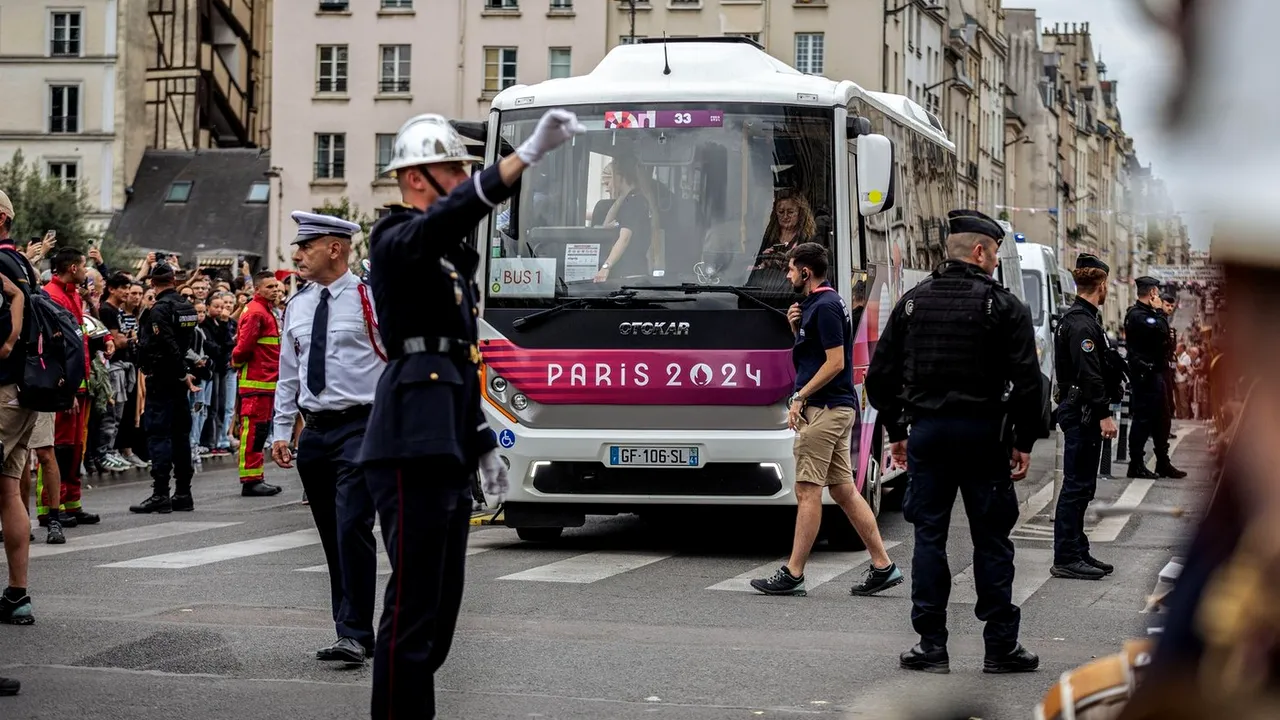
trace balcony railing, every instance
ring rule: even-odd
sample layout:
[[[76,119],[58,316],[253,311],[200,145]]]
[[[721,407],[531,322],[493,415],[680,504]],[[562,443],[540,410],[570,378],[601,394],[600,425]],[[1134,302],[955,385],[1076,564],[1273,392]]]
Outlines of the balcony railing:
[[[315,179],[319,180],[332,179],[340,180],[345,178],[345,161],[338,161],[336,162],[320,162],[315,164]]]
[[[347,78],[342,77],[336,78],[322,78],[317,81],[317,93],[343,93],[347,92]]]
[[[406,93],[410,92],[411,82],[410,78],[399,78],[389,79],[385,78],[379,81],[379,93]]]
[[[56,57],[77,56],[80,54],[80,40],[53,40],[51,43],[51,55]]]
[[[49,127],[51,133],[78,133],[80,129],[78,115],[73,114],[71,115],[53,115],[49,117]]]

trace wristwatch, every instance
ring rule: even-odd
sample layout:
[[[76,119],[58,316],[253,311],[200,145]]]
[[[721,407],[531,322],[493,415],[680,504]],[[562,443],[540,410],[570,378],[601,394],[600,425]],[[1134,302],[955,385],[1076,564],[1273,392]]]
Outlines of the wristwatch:
[[[788,400],[788,407],[789,407],[799,400],[802,410],[806,403],[806,398],[797,392],[792,395]]]
[[[600,269],[603,270],[608,270],[610,267],[610,263],[606,261],[601,265]]]

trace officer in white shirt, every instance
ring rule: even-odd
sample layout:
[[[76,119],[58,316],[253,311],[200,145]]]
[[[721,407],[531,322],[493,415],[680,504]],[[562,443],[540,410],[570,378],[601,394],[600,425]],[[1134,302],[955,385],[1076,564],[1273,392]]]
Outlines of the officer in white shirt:
[[[272,458],[281,468],[291,468],[294,458],[289,443],[299,411],[305,423],[297,443],[298,469],[328,563],[337,642],[316,652],[318,660],[360,664],[372,655],[374,644],[374,608],[376,585],[376,548],[373,533],[375,505],[358,460],[378,380],[386,364],[379,342],[371,292],[348,267],[352,236],[361,230],[358,225],[338,218],[299,211],[290,215],[299,227],[293,256],[299,275],[310,283],[289,301],[282,326],[279,378],[275,396]]]

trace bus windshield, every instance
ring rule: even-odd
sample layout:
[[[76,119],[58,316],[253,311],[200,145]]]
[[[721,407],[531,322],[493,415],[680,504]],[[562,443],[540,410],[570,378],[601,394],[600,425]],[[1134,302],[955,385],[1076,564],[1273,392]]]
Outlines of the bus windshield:
[[[1042,277],[1039,272],[1031,270],[1023,270],[1022,274],[1026,299],[1034,325],[1038,327],[1043,323],[1043,306]]]
[[[651,297],[662,297],[664,287],[691,285],[743,288],[770,305],[784,308],[795,300],[785,276],[787,247],[813,240],[831,247],[834,228],[832,110],[756,104],[610,104],[570,107],[590,131],[550,155],[523,176],[519,192],[493,215],[488,256],[487,304],[491,307],[539,307],[559,304],[563,299],[608,295],[626,287]],[[501,113],[500,130],[504,154],[530,136],[544,109],[522,109]],[[729,293],[698,293],[681,308],[737,302]]]

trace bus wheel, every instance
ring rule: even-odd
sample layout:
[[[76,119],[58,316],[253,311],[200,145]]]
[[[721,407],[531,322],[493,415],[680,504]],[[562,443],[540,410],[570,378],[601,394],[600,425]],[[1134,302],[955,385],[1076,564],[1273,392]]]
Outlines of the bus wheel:
[[[563,531],[563,527],[521,527],[516,529],[519,539],[529,542],[550,542],[558,539],[561,535]]]
[[[861,494],[873,513],[873,516],[878,517],[881,511],[882,497],[880,462],[877,458],[879,454],[878,452],[869,460]]]

